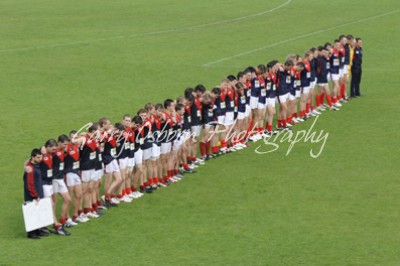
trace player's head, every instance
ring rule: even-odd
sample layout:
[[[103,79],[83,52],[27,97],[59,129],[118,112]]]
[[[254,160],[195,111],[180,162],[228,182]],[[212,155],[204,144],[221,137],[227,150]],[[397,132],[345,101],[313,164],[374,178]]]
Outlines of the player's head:
[[[245,72],[241,71],[239,73],[238,71],[237,78],[238,82],[240,82],[244,84],[246,81],[246,76]]]
[[[187,102],[186,98],[182,96],[178,96],[180,97],[177,97],[176,102],[177,104],[181,104],[185,106]]]
[[[239,82],[235,84],[236,93],[241,96],[243,95],[243,91],[244,87],[243,83]]]
[[[125,127],[130,127],[131,121],[131,116],[129,114],[125,114],[123,117],[123,120],[122,121]]]
[[[31,152],[31,162],[34,162],[32,163],[37,164],[41,162],[42,158],[42,154],[40,150],[35,148]]]
[[[171,99],[166,99],[164,102],[164,106],[165,110],[167,110],[169,112],[173,112],[175,108],[175,102]]]
[[[206,89],[204,85],[200,84],[198,84],[194,89],[194,91],[197,97],[200,97],[205,93]]]
[[[257,70],[256,70],[258,75],[262,75],[266,72],[266,68],[265,65],[261,64],[257,66]]]
[[[176,113],[177,113],[181,116],[183,116],[185,111],[184,105],[179,103],[177,105],[176,103],[175,109]]]
[[[126,126],[122,123],[119,122],[115,123],[114,127],[116,130],[116,132],[114,133],[119,134],[124,131],[125,127]]]
[[[289,59],[285,61],[284,66],[285,70],[291,70],[294,64],[292,60],[290,59]]]
[[[147,103],[144,107],[144,108],[149,115],[153,115],[155,113],[155,109],[153,104],[149,102],[150,103]]]
[[[58,137],[58,144],[59,148],[64,150],[65,149],[66,149],[68,143],[70,143],[70,140],[68,136],[64,134],[63,134]]]
[[[185,89],[184,93],[184,97],[187,99],[189,99],[190,96],[194,96],[194,89],[190,87],[189,87]]]
[[[254,67],[250,66],[246,68],[244,72],[246,73],[246,76],[249,81],[255,77],[256,75],[256,69]]]
[[[213,93],[215,97],[219,97],[221,93],[221,89],[217,87],[214,87],[211,92]]]
[[[143,119],[141,120],[145,120],[147,115],[147,113],[145,109],[142,108],[137,111],[137,115],[138,115]]]
[[[309,50],[305,52],[304,57],[306,60],[311,61],[313,58],[313,53]]]
[[[324,44],[325,49],[327,49],[330,53],[332,49],[332,44],[328,42]]]
[[[356,46],[360,48],[362,47],[362,39],[358,37],[354,40],[356,40]]]
[[[138,127],[143,123],[143,118],[142,120],[141,116],[137,115],[133,117],[132,120],[131,125],[132,129],[136,129]]]
[[[304,71],[305,65],[303,62],[297,62],[295,67],[296,69],[296,71],[301,72],[303,69]]]
[[[340,35],[339,38],[339,42],[343,45],[345,45],[347,42],[347,37],[344,35]]]
[[[230,86],[230,82],[229,79],[223,79],[221,82],[220,86],[221,90],[225,90],[226,89]]]
[[[211,94],[209,93],[205,93],[202,97],[202,103],[206,104],[210,104],[213,98]]]
[[[267,66],[267,70],[269,73],[273,71],[274,66],[277,64],[276,60],[275,60],[268,62],[266,66]]]
[[[112,125],[109,119],[105,117],[103,117],[99,119],[99,126],[104,130],[109,130],[112,126]]]
[[[337,39],[335,39],[334,42],[334,48],[337,50],[341,49],[340,48],[340,41]]]
[[[57,141],[54,139],[50,139],[46,141],[45,146],[47,153],[52,154],[54,153],[57,148]]]

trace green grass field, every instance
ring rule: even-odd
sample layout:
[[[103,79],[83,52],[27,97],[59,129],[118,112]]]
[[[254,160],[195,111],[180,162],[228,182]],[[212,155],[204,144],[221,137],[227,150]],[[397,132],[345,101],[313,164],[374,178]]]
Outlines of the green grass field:
[[[399,195],[400,189],[399,172],[398,74],[400,70],[398,58],[400,7],[397,0],[375,1],[259,0],[189,1],[177,0],[97,1],[3,0],[0,4],[0,31],[1,147],[0,168],[2,175],[0,233],[0,265],[110,265],[400,265]],[[286,157],[287,142],[273,153],[260,155],[253,152],[257,146],[211,161],[180,183],[109,211],[104,217],[71,229],[72,237],[51,237],[37,241],[26,240],[20,204],[23,200],[22,167],[32,148],[42,145],[46,139],[55,137],[106,115],[115,123],[126,113],[134,113],[148,101],[157,102],[180,95],[185,87],[203,83],[210,89],[228,74],[235,74],[243,68],[276,59],[283,60],[288,53],[303,53],[306,49],[349,33],[364,39],[364,62],[362,91],[366,96],[347,103],[338,113],[328,112],[319,117],[314,129],[329,132],[329,138],[321,156],[315,160],[309,156],[310,148],[318,148],[318,144],[298,143]],[[307,121],[294,129],[308,129],[313,121]]]

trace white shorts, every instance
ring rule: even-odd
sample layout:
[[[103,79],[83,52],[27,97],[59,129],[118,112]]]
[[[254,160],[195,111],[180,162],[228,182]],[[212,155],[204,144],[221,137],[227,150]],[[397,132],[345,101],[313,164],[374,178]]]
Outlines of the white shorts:
[[[173,140],[172,146],[172,150],[175,151],[179,151],[183,142],[184,141],[180,138],[176,140],[174,142]]]
[[[105,169],[105,173],[111,173],[120,171],[120,169],[116,159],[114,159],[108,164],[106,164]]]
[[[143,156],[142,160],[145,161],[149,160],[151,158],[152,154],[152,148],[148,148],[144,150],[143,151]]]
[[[327,81],[329,82],[331,79],[331,74],[329,72],[327,75]]]
[[[346,65],[345,63],[343,70],[343,75],[348,75],[349,69],[349,65]]]
[[[166,142],[168,143],[162,143],[161,146],[161,154],[169,154],[167,153],[171,152],[171,142]]]
[[[95,170],[93,169],[91,170],[82,170],[81,172],[81,176],[82,182],[86,183],[94,180],[95,178]]]
[[[250,99],[250,108],[253,109],[257,109],[258,101],[258,97],[255,97],[251,96]]]
[[[288,100],[292,101],[296,99],[296,96],[291,94],[290,92],[289,95]]]
[[[160,157],[161,151],[160,145],[159,147],[157,144],[153,143],[151,150],[151,158],[152,160],[156,160]]]
[[[223,125],[225,121],[225,116],[218,116],[217,119],[218,124]]]
[[[71,187],[81,184],[81,180],[78,174],[70,172],[71,173],[66,173],[66,182],[68,187]]]
[[[295,93],[295,98],[297,98],[297,99],[301,97],[301,90],[296,90]]]
[[[238,112],[237,120],[238,118],[238,120],[242,120],[246,117],[246,113]]]
[[[95,176],[94,181],[102,180],[101,179],[104,173],[104,170],[102,169],[98,169],[100,170],[95,170]]]
[[[327,83],[317,83],[319,84],[317,85],[322,87],[323,86],[327,86],[329,84]]]
[[[342,77],[344,73],[344,67],[343,67],[339,69],[339,77]]]
[[[215,125],[213,124],[204,124],[203,127],[203,129],[208,129],[209,130]],[[181,139],[183,138],[184,139],[182,136]]]
[[[47,198],[51,197],[54,193],[53,189],[53,185],[43,185],[43,192],[44,198]]]
[[[196,137],[200,136],[201,126],[199,125],[195,126],[193,126],[191,127],[191,131],[192,137]]]
[[[234,120],[234,112],[226,112],[225,118],[224,121],[224,125],[229,126],[233,124]]]
[[[315,88],[316,82],[316,80],[315,80],[311,82],[310,85],[311,89]]]
[[[128,165],[128,157],[120,159],[116,160],[118,161],[119,169],[121,170],[125,169]]]
[[[302,90],[302,94],[309,94],[309,92],[313,89],[309,86],[307,87],[303,87]]]
[[[53,188],[53,192],[56,193],[64,193],[68,192],[67,186],[66,185],[63,179],[53,179],[52,182]]]
[[[245,117],[249,117],[251,113],[251,110],[250,105],[246,104],[246,108]]]
[[[143,152],[140,148],[135,152],[134,156],[135,164],[135,166],[140,165],[142,164],[143,158]]]
[[[338,81],[340,79],[340,75],[338,74],[331,74],[330,77],[331,75],[331,80],[334,81]]]
[[[260,110],[265,109],[266,105],[267,104],[263,103],[258,102],[257,109],[262,109]]]
[[[181,138],[182,139],[183,137],[183,141],[187,141],[190,137],[191,139],[191,132],[189,130],[185,130],[184,132],[183,130],[183,134]]]
[[[283,95],[277,96],[277,99],[278,103],[284,103],[288,100],[289,94],[290,93],[287,93]]]
[[[272,98],[267,98],[267,105],[270,106],[275,107],[276,97]]]
[[[128,166],[127,164],[128,168],[133,168],[135,164],[135,160],[134,157],[132,158],[128,158]]]

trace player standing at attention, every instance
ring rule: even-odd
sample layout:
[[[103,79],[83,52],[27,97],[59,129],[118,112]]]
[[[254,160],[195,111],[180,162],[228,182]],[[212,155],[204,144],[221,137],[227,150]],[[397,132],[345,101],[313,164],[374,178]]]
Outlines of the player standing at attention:
[[[275,107],[276,97],[276,61],[272,61],[268,63],[267,64],[267,75],[265,79],[266,88],[267,92],[266,105],[267,103],[267,114],[266,125],[264,133],[264,136],[270,136],[274,133],[272,123],[273,123],[273,119],[276,113]]]
[[[356,97],[361,96],[360,90],[360,86],[362,74],[362,58],[363,54],[362,43],[362,39],[360,38],[356,38],[356,42],[354,50],[354,54],[352,64],[352,70],[351,91],[351,97]]]

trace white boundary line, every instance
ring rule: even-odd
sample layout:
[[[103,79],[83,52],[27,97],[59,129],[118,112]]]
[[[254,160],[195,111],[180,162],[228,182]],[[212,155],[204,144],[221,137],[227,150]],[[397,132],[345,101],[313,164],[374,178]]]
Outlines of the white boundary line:
[[[301,39],[315,35],[328,31],[348,26],[349,25],[355,24],[367,21],[372,20],[389,15],[399,12],[399,8],[398,10],[391,11],[386,13],[362,19],[332,27],[301,35],[284,40],[264,46],[251,50],[234,55],[227,57],[221,58],[221,59],[203,64],[202,67],[207,67],[226,61],[239,57],[251,54],[265,49],[277,46],[281,44],[287,43],[292,41]]]
[[[15,52],[21,52],[33,50],[38,49],[42,49],[58,47],[78,45],[95,43],[112,40],[130,38],[161,34],[178,32],[188,30],[201,28],[218,25],[244,20],[246,19],[264,15],[275,11],[279,9],[284,7],[292,2],[292,0],[287,0],[286,2],[280,5],[268,10],[261,12],[237,18],[219,21],[203,24],[183,27],[158,31],[147,32],[128,35],[123,35],[103,38],[90,40],[77,41],[73,42],[61,43],[50,44],[34,46],[18,48],[1,49],[0,53]]]

